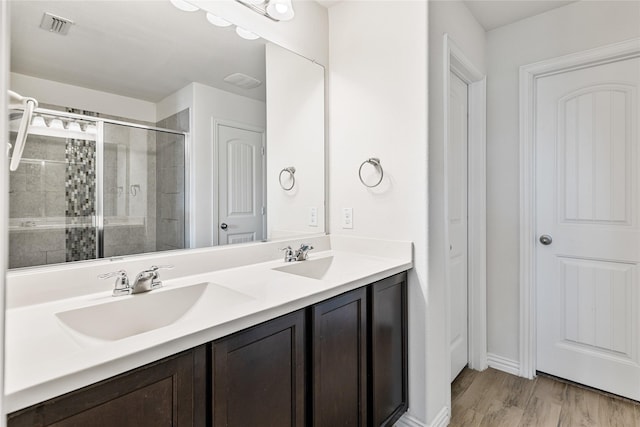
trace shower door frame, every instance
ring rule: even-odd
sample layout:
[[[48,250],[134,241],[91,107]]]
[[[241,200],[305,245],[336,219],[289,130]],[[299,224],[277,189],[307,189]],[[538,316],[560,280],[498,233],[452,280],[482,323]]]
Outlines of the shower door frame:
[[[189,235],[189,212],[191,192],[190,187],[190,133],[119,120],[85,115],[43,108],[35,108],[34,114],[42,114],[50,116],[57,116],[63,118],[81,120],[85,122],[94,122],[97,130],[96,135],[96,212],[95,217],[96,239],[96,259],[104,259],[104,164],[104,123],[108,124],[131,127],[151,131],[155,131],[184,136],[184,192],[185,196],[184,205],[185,218],[184,225],[184,248],[190,248]],[[120,258],[128,255],[117,255],[108,259]]]

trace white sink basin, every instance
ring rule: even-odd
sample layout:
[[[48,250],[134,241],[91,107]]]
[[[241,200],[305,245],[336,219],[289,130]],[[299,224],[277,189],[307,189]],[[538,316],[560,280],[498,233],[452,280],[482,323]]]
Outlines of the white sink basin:
[[[327,279],[332,271],[331,267],[334,260],[333,256],[322,258],[304,261],[291,263],[290,265],[274,268],[274,270],[305,277],[320,280]]]
[[[198,284],[172,289],[162,289],[129,296],[115,297],[109,302],[57,313],[56,315],[63,325],[78,333],[101,340],[114,341],[171,325],[185,316],[200,300],[206,300],[208,310],[215,310],[251,300],[251,297],[212,283],[200,283]]]

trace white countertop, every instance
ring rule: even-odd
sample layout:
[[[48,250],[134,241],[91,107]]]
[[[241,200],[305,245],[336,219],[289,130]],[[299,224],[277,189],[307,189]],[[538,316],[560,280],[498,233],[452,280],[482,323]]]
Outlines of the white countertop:
[[[411,242],[388,242],[367,239],[335,238],[329,249],[311,253],[310,261],[333,257],[331,273],[318,280],[273,269],[294,264],[279,260],[263,262],[163,280],[164,287],[147,293],[113,298],[110,290],[36,303],[15,306],[6,310],[6,329],[5,410],[9,413],[96,382],[176,353],[213,340],[406,270],[412,267]],[[200,283],[210,283],[215,285],[210,289],[240,296],[227,304],[216,304],[215,294],[207,295],[209,288],[184,316],[167,326],[114,341],[91,338],[70,329],[59,320],[55,313],[126,299],[139,299],[164,292],[169,292]]]

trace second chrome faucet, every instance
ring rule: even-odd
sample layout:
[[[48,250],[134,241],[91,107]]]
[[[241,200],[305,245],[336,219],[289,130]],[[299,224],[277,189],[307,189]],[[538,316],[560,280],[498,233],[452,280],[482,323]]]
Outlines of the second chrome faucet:
[[[304,261],[308,259],[308,252],[314,249],[314,247],[310,245],[306,244],[301,244],[300,248],[294,251],[290,246],[281,249],[284,253],[284,261],[287,262],[300,261]]]

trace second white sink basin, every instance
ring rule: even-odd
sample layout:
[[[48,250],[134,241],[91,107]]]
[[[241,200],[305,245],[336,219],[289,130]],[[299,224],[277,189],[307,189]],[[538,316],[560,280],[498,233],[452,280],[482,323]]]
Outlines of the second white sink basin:
[[[329,276],[334,259],[332,255],[327,257],[298,262],[292,263],[292,264],[276,268],[274,270],[306,277],[319,280],[325,279]]]
[[[57,318],[68,328],[76,332],[90,337],[108,341],[114,341],[160,328],[171,325],[185,316],[201,300],[206,300],[208,310],[214,310],[251,300],[251,297],[212,283],[207,282],[173,289],[162,289],[134,295],[119,297],[114,297],[112,301],[62,312],[56,313]],[[209,294],[211,298],[202,298]]]

